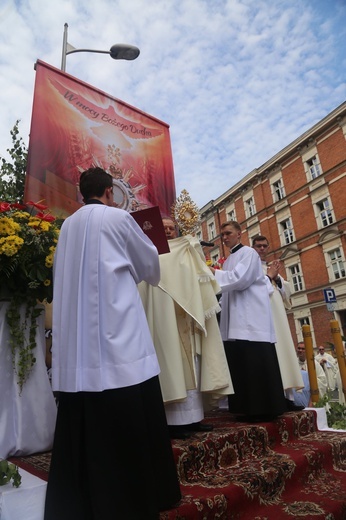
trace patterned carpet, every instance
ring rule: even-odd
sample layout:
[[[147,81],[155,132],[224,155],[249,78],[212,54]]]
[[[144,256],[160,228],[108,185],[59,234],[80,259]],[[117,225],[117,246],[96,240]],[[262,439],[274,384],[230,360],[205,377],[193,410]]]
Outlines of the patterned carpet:
[[[225,519],[248,520],[291,520],[296,519],[309,520],[346,520],[346,433],[317,432],[315,412],[309,411],[287,413],[273,422],[252,424],[239,422],[225,410],[209,413],[205,421],[215,424],[211,433],[195,433],[191,439],[183,441],[175,440],[173,446],[183,497],[177,508],[161,513],[160,520],[221,520]],[[51,454],[46,453],[22,458],[11,459],[21,467],[46,480]]]

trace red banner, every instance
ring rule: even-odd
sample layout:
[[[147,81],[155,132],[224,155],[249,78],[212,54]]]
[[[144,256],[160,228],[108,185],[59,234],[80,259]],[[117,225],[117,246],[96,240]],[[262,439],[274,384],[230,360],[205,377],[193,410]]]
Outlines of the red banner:
[[[158,205],[162,215],[169,215],[171,207],[175,199],[175,190],[173,166],[169,129],[167,124],[119,100],[114,98],[43,62],[36,61],[36,76],[25,191],[25,200],[44,201],[56,216],[65,216],[75,211],[81,204],[81,197],[78,188],[78,180],[81,172],[93,166],[101,166],[113,176],[114,192],[114,200],[117,206],[128,211],[133,211]]]

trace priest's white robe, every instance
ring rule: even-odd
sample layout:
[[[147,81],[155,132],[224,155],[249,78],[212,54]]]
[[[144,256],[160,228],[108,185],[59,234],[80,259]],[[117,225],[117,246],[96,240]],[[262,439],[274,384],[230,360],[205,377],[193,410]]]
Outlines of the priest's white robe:
[[[91,204],[82,207],[63,223],[55,256],[54,271],[53,337],[52,360],[52,390],[68,392],[97,392],[109,389],[116,389],[138,384],[159,374],[159,366],[137,285],[142,280],[157,285],[160,275],[158,255],[155,247],[131,216],[125,211],[101,204]]]
[[[275,282],[271,283],[268,277],[266,282],[271,285],[273,289],[270,296],[270,300],[276,337],[276,350],[284,389],[297,388],[295,389],[303,388],[304,384],[296,353],[295,347],[293,342],[291,333],[285,308],[290,308],[290,297],[291,291],[288,283],[280,275],[281,285],[281,289]],[[267,275],[267,264],[262,261],[263,274]]]
[[[339,371],[337,361],[333,356],[327,353],[321,354],[320,353],[315,356],[316,361],[318,361],[323,369],[326,376],[328,388],[333,391],[335,390],[337,382],[336,378]],[[320,362],[323,359],[327,362],[322,365]]]
[[[181,401],[187,399],[187,392],[198,388],[198,371],[196,367],[196,356],[200,356],[200,392],[212,394],[214,398],[233,393],[233,389],[223,345],[216,317],[219,307],[216,295],[220,289],[206,264],[200,244],[194,237],[189,235],[169,240],[170,253],[160,255],[161,278],[157,288],[145,283],[138,285],[143,302],[161,370],[159,377],[164,401],[166,403]]]

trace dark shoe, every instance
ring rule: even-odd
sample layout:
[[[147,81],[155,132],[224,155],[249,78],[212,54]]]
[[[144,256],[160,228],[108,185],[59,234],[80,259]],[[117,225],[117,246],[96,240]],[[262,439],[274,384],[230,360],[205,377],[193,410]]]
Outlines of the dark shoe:
[[[286,398],[285,400],[286,402],[287,410],[290,411],[302,411],[304,408],[304,406],[297,405],[292,401]]]
[[[168,425],[169,432],[171,439],[180,439],[185,440],[191,437],[191,432],[187,431],[187,427],[184,425]]]
[[[214,426],[211,424],[196,422],[197,423],[192,423],[188,425],[186,425],[186,429],[189,431],[198,432],[208,432],[213,430]]]

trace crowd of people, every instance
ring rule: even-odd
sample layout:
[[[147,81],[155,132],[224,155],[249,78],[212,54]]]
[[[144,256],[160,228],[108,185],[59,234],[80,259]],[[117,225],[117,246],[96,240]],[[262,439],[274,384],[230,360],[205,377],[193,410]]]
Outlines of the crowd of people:
[[[167,217],[162,220],[171,252],[161,255],[128,212],[114,207],[112,177],[98,166],[82,173],[79,186],[85,204],[63,223],[55,254],[54,269],[52,387],[59,395],[58,413],[46,499],[45,520],[84,520],[114,517],[130,520],[158,520],[160,510],[169,509],[179,502],[181,496],[170,438],[187,439],[196,432],[210,432],[214,426],[204,419],[205,410],[217,407],[221,399],[226,397],[229,412],[244,421],[272,420],[287,411],[300,410],[310,404],[304,344],[299,343],[295,351],[285,309],[290,305],[289,285],[279,273],[280,262],[266,263],[269,243],[265,236],[257,236],[251,248],[241,243],[242,229],[236,221],[226,222],[221,226],[221,237],[230,254],[221,270],[208,267],[199,241],[190,233],[179,235],[179,223]],[[321,347],[315,361],[321,395],[338,384],[335,365]]]

